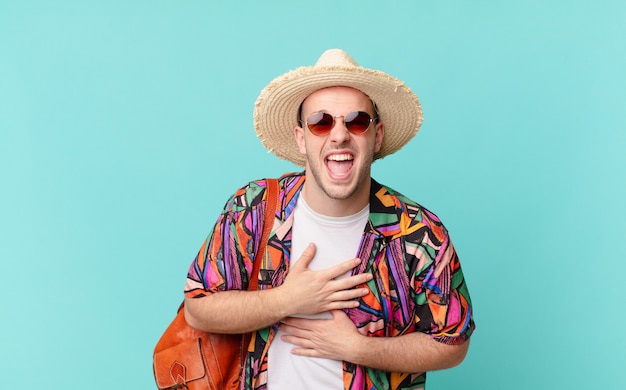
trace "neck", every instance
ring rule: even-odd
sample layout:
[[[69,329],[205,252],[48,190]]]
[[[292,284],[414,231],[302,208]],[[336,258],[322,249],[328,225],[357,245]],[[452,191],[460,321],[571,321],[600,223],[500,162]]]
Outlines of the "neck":
[[[331,217],[343,217],[356,214],[369,204],[370,196],[371,179],[368,179],[355,193],[343,198],[332,197],[319,187],[313,184],[308,184],[315,179],[309,176],[305,181],[301,194],[304,198],[311,209],[319,214]]]

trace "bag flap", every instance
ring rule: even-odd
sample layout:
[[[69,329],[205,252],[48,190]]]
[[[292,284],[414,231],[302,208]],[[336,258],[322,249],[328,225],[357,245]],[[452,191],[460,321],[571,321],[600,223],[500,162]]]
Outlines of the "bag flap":
[[[198,338],[169,348],[154,354],[154,375],[158,389],[166,389],[178,384],[182,384],[199,379],[205,376],[205,367],[200,344],[202,340]]]

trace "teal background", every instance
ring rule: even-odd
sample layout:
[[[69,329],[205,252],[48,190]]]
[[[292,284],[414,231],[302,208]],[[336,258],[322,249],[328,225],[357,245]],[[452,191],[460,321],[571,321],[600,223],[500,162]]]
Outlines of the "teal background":
[[[624,389],[626,235],[626,152],[626,1],[318,1],[307,3],[283,1],[0,1],[0,368],[2,388],[39,389],[153,389],[151,350],[181,302],[186,270],[228,196],[246,181],[297,169],[267,153],[253,133],[252,108],[259,91],[274,77],[298,66],[312,64],[326,48],[343,47],[363,66],[383,70],[405,81],[421,98],[426,120],[417,137],[400,152],[374,164],[374,177],[436,211],[452,233],[473,298],[477,327],[467,359],[458,368],[429,374],[429,389]]]

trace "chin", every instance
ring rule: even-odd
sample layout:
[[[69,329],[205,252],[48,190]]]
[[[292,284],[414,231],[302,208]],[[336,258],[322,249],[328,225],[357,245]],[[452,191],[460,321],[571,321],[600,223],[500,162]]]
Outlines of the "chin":
[[[336,191],[325,189],[324,190],[324,191],[329,198],[335,200],[347,200],[351,198],[354,194],[354,191]]]
[[[351,182],[341,183],[332,182],[332,180],[328,180],[329,182],[322,184],[322,189],[327,196],[332,199],[339,200],[346,200],[351,198],[357,193],[359,188],[358,183]]]
[[[347,178],[338,180],[331,177],[324,163],[317,165],[307,165],[306,171],[310,178],[315,181],[315,186],[331,200],[344,201],[356,197],[360,190],[366,188],[365,183],[369,183],[369,172],[362,171],[357,165],[353,166],[351,171]]]

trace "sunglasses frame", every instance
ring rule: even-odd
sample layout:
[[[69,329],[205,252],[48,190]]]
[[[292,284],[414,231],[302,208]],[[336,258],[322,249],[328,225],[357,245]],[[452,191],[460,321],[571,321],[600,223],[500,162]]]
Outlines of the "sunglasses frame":
[[[335,126],[337,122],[336,119],[340,117],[343,118],[344,125],[348,130],[352,134],[356,135],[360,135],[365,133],[370,129],[371,125],[377,118],[377,117],[372,118],[370,114],[364,111],[353,111],[348,113],[344,115],[338,115],[334,116],[326,112],[322,111],[311,113],[308,118],[304,123],[311,133],[317,136],[325,136],[329,134]],[[322,114],[324,119],[325,116],[330,116],[332,119],[332,123],[329,129],[321,132],[317,130],[313,130],[310,126],[318,126],[314,124],[313,125],[309,124],[309,119],[316,114]],[[354,131],[351,129],[352,121],[346,122],[345,118],[350,115],[356,113],[353,119],[356,119],[359,115],[364,114],[369,118],[369,122],[367,127],[362,131]]]

